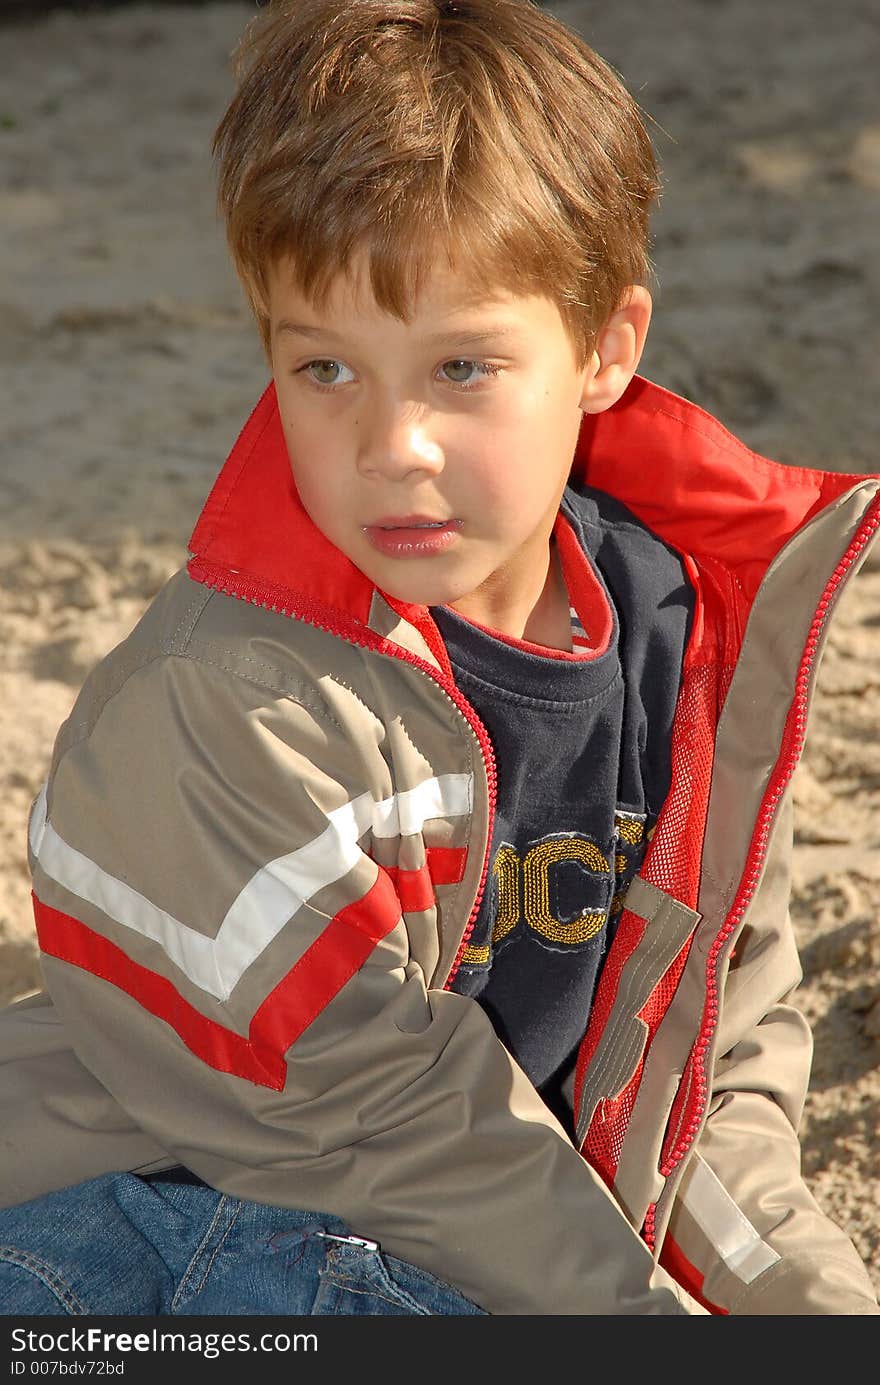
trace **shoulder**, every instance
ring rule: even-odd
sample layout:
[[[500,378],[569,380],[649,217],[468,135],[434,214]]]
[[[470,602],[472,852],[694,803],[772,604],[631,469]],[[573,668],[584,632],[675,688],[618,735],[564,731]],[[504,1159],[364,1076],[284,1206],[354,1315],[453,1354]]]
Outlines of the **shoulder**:
[[[214,590],[180,570],[161,589],[127,637],[101,660],[87,677],[56,743],[56,758],[100,728],[130,742],[142,735],[167,735],[171,726],[188,727],[193,735],[226,733],[258,740],[257,723],[321,724],[337,733],[377,736],[377,716],[366,706],[362,652],[323,629]],[[349,688],[348,705],[342,706],[337,692]]]

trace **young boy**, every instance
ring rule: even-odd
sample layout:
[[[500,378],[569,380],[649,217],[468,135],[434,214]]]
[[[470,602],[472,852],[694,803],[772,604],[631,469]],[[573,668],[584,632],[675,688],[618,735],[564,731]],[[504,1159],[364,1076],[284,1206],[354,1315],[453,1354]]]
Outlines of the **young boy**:
[[[610,69],[557,19],[524,0],[298,0],[261,11],[242,50],[238,91],[217,132],[221,203],[233,256],[259,323],[274,378],[239,438],[196,526],[188,568],[172,578],[129,638],[92,673],[63,729],[29,828],[36,914],[47,992],[0,1019],[1,1302],[6,1313],[878,1314],[877,1298],[852,1245],[821,1213],[801,1180],[797,1128],[810,1065],[810,1032],[787,1000],[800,975],[787,908],[792,779],[829,612],[880,523],[879,479],[786,469],[751,453],[705,413],[636,376],[649,322],[647,224],[658,176],[639,112]]]

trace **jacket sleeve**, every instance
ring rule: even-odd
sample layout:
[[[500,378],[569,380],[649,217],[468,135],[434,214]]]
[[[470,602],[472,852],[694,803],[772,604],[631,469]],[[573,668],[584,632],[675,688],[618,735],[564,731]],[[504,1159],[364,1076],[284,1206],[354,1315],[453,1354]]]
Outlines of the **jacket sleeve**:
[[[153,660],[118,680],[95,710],[77,709],[59,738],[47,791],[35,806],[31,828],[32,865],[45,981],[77,1060],[111,1099],[121,1128],[143,1132],[148,1153],[165,1153],[223,1192],[271,1204],[331,1212],[387,1250],[449,1281],[492,1314],[684,1314],[702,1312],[653,1259],[470,999],[430,988],[411,950],[411,930],[438,926],[432,909],[403,919],[394,879],[368,855],[371,795],[365,791],[361,750],[313,699],[283,695],[260,680],[235,676],[204,659],[168,657]]]
[[[709,1115],[677,1192],[662,1261],[718,1312],[757,1315],[868,1315],[880,1313],[871,1280],[852,1242],[821,1210],[802,1177],[798,1131],[808,1086],[812,1057],[812,1035],[805,1018],[790,1002],[802,975],[788,905],[790,885],[791,797],[782,809],[765,869],[727,973]]]
[[[0,1110],[3,1135],[0,1141],[0,1209],[29,1201],[47,1192],[117,1170],[146,1174],[166,1168],[175,1162],[142,1130],[80,1062],[71,1045],[69,1034],[47,994],[40,992],[0,1010]]]

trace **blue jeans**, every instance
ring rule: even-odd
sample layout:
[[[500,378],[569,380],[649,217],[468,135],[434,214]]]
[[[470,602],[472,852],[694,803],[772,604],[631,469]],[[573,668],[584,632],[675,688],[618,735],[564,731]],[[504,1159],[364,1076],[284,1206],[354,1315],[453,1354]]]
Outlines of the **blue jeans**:
[[[484,1311],[433,1275],[384,1253],[375,1242],[355,1239],[346,1225],[334,1216],[272,1207],[219,1194],[179,1168],[145,1179],[129,1174],[107,1175],[0,1212],[0,1313],[22,1315],[479,1315]]]

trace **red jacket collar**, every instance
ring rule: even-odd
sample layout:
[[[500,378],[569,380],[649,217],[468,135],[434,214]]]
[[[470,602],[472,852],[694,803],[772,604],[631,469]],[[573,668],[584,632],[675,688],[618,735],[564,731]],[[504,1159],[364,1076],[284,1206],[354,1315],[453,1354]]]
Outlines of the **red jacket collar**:
[[[672,546],[697,558],[708,558],[735,570],[740,590],[749,602],[773,557],[800,526],[865,476],[799,468],[777,463],[754,453],[703,410],[637,375],[619,403],[605,413],[584,418],[571,474],[615,495]],[[196,576],[228,574],[239,589],[249,586],[278,594],[278,604],[300,609],[345,612],[348,618],[366,625],[373,594],[372,583],[312,524],[295,491],[273,385],[269,385],[244,427],[216,481],[192,535],[190,571]],[[393,603],[406,616],[407,607]]]

